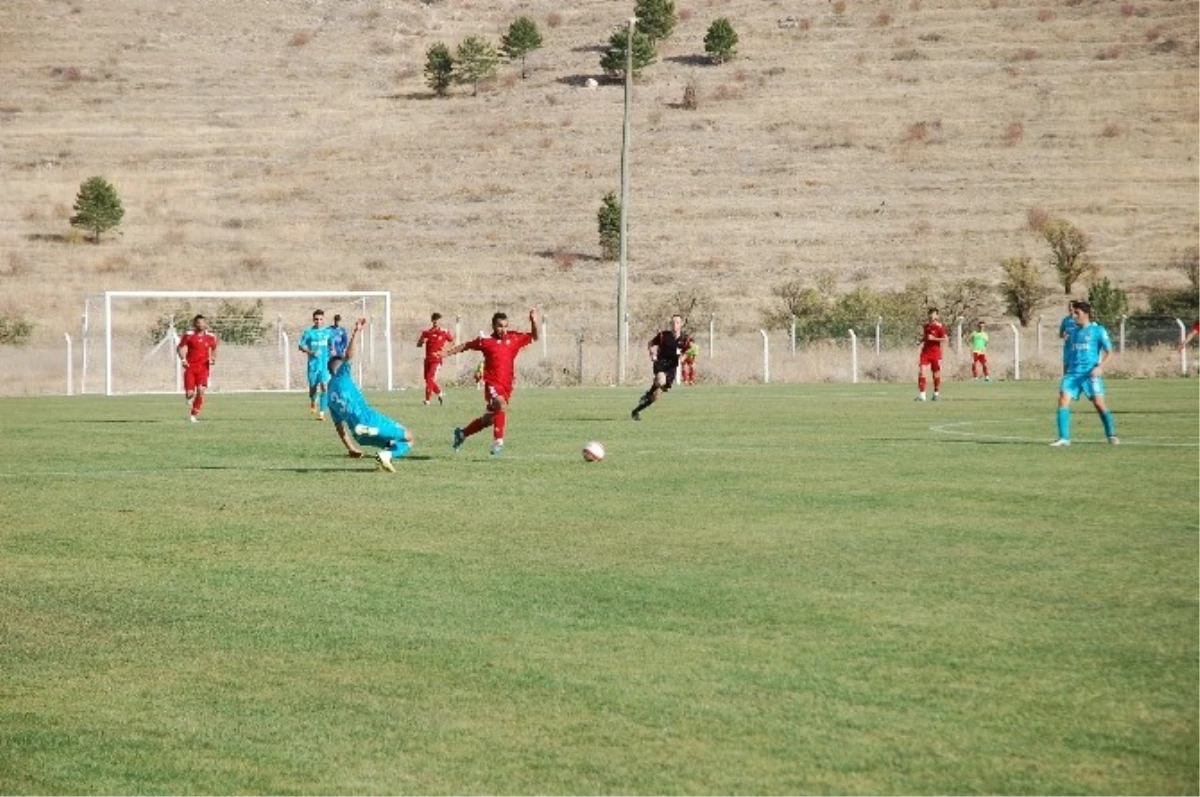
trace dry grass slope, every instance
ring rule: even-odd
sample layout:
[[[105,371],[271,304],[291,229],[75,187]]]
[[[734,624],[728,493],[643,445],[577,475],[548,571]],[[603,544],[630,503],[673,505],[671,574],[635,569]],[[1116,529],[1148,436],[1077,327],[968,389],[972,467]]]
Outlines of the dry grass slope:
[[[0,311],[20,310],[38,324],[34,344],[52,342],[76,326],[84,296],[108,289],[392,289],[400,298],[404,334],[430,311],[474,313],[538,304],[565,318],[612,317],[616,266],[597,260],[596,213],[603,193],[618,188],[622,95],[619,85],[582,86],[599,72],[597,47],[633,8],[607,0],[490,2],[476,0],[249,3],[230,0],[10,0],[0,5],[2,180],[0,203]],[[634,93],[630,303],[636,316],[681,287],[712,295],[723,315],[753,328],[775,284],[831,268],[843,286],[895,287],[932,268],[938,279],[996,278],[1001,257],[1047,253],[1027,222],[1032,209],[1066,217],[1089,234],[1104,273],[1139,297],[1150,286],[1186,284],[1162,265],[1198,238],[1197,2],[974,0],[833,3],[790,0],[682,0],[682,22]],[[422,76],[426,48],[477,33],[495,41],[521,13],[536,19],[546,39],[523,81],[512,64],[475,99],[463,88],[444,100],[431,99]],[[81,180],[102,173],[120,190],[127,211],[121,234],[94,246],[70,234],[66,218]],[[729,16],[740,36],[739,57],[720,68],[699,63],[704,32],[716,16]],[[697,86],[697,109],[679,107],[688,82]]]

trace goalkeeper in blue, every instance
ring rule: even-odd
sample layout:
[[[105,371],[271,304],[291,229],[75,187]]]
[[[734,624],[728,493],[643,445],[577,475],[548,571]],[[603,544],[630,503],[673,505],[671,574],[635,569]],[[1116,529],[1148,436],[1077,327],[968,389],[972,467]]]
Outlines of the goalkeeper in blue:
[[[1102,422],[1105,435],[1109,443],[1115,445],[1119,443],[1112,414],[1105,404],[1104,395],[1103,367],[1113,352],[1110,337],[1104,326],[1091,321],[1092,307],[1087,301],[1075,301],[1070,308],[1075,325],[1067,338],[1067,361],[1064,375],[1061,380],[1057,418],[1058,438],[1050,446],[1061,447],[1070,445],[1070,423],[1071,403],[1082,394],[1092,402]]]
[[[356,444],[381,448],[376,457],[377,469],[395,473],[393,460],[405,457],[410,451],[413,439],[411,433],[394,420],[370,407],[353,379],[351,362],[356,353],[359,334],[368,321],[362,317],[356,323],[351,333],[344,357],[335,355],[329,359],[328,404],[336,432],[352,458],[361,458],[363,454]]]

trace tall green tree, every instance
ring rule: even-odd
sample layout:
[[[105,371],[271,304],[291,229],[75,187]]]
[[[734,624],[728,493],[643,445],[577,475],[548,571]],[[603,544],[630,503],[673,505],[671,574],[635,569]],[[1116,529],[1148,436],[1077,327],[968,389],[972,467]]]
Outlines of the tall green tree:
[[[510,60],[521,59],[521,78],[525,79],[527,75],[526,68],[526,55],[540,48],[543,43],[542,36],[535,22],[527,17],[521,17],[512,22],[507,32],[501,37],[501,52]]]
[[[636,29],[655,41],[663,40],[670,36],[678,22],[678,18],[673,0],[637,0],[635,8]]]
[[[602,256],[608,260],[617,260],[620,255],[620,228],[621,206],[615,192],[608,192],[603,198],[601,207],[598,212],[598,223],[599,239]]]
[[[454,72],[454,60],[447,46],[442,41],[431,46],[427,52],[427,59],[425,69],[426,83],[434,91],[437,96],[445,96],[453,82]]]
[[[123,218],[124,210],[119,196],[113,186],[101,176],[93,176],[84,181],[81,185],[74,204],[75,215],[70,217],[69,222],[71,226],[92,231],[94,243],[99,244],[101,233],[117,227]]]
[[[600,66],[610,78],[623,80],[625,76],[629,35],[628,27],[612,33],[609,42],[609,46],[600,61]],[[653,39],[636,29],[633,36],[632,65],[633,77],[638,77],[642,69],[656,61],[657,51]]]
[[[457,49],[455,57],[455,80],[460,83],[473,85],[473,96],[477,96],[479,82],[488,78],[495,74],[499,61],[499,56],[495,47],[485,39],[475,36],[469,36],[461,42]]]
[[[1022,327],[1028,326],[1037,308],[1045,301],[1049,292],[1031,258],[1024,256],[1007,258],[1000,264],[1004,275],[999,287],[1007,312],[1011,315],[1017,317]]]
[[[714,63],[719,64],[726,62],[735,56],[739,37],[728,18],[721,17],[713,21],[705,35],[704,42],[706,53]]]
[[[1062,286],[1066,295],[1070,295],[1074,283],[1086,274],[1094,273],[1094,266],[1087,254],[1089,243],[1087,236],[1067,220],[1056,218],[1047,222],[1041,233],[1051,249],[1051,262],[1057,272],[1059,282]]]

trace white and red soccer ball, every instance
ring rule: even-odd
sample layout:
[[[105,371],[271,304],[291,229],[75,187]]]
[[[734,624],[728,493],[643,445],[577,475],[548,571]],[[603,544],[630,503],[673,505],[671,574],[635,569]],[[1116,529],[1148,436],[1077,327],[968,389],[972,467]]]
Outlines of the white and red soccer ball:
[[[582,455],[585,461],[592,462],[599,462],[603,460],[605,456],[605,450],[603,445],[597,441],[590,441],[582,448]]]

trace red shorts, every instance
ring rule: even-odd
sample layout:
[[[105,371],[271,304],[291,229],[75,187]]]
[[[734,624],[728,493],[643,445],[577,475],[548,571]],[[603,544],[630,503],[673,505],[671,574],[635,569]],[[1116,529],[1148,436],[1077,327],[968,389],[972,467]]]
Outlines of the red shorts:
[[[919,362],[919,367],[929,366],[934,371],[940,371],[940,361],[942,356],[940,351],[921,351]]]
[[[208,387],[210,368],[207,364],[198,366],[191,366],[185,367],[183,377],[184,389],[188,392],[194,391],[197,387],[206,389]]]
[[[508,404],[511,399],[512,389],[511,385],[507,386],[501,386],[486,382],[484,384],[484,392],[485,402],[490,405],[494,397],[498,397]]]
[[[974,363],[981,363],[986,362],[986,352],[973,352],[972,355]]]
[[[436,379],[441,363],[441,359],[426,359],[424,362],[424,379],[427,380],[437,380]]]

